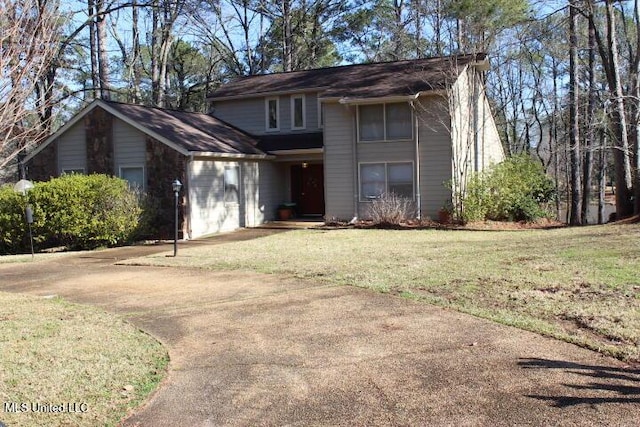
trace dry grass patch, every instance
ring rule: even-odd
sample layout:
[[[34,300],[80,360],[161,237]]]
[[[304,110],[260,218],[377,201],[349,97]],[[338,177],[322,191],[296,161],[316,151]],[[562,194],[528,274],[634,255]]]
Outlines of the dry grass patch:
[[[93,308],[72,304],[58,298],[47,299],[13,294],[0,293],[0,368],[0,400],[3,404],[0,420],[9,426],[81,426],[116,425],[130,409],[136,407],[159,383],[165,372],[168,354],[156,340],[115,316]],[[46,412],[47,406],[63,407],[64,413]]]
[[[330,283],[360,286],[437,304],[569,341],[627,360],[640,361],[640,224],[521,231],[401,230],[299,230],[249,241],[183,249],[175,259],[160,254],[131,262],[152,265],[168,265],[217,269],[238,269],[281,274]]]

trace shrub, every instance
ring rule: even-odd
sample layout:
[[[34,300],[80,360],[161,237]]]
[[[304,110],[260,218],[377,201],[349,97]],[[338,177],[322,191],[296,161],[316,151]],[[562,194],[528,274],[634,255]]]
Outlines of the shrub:
[[[372,201],[369,207],[369,215],[374,225],[383,227],[388,226],[396,226],[407,220],[415,217],[416,210],[414,202],[407,198],[399,196],[394,193],[385,193],[378,198]]]
[[[16,253],[25,249],[28,245],[27,228],[25,213],[26,201],[22,196],[14,191],[11,185],[0,186],[0,253]]]
[[[27,196],[32,206],[34,221],[33,226],[34,244],[39,248],[61,245],[71,248],[84,249],[121,244],[130,240],[135,235],[142,212],[139,195],[134,191],[129,189],[126,181],[104,175],[85,175],[71,174],[36,184]],[[0,228],[2,232],[1,250],[6,253],[13,253],[25,249],[24,238],[26,226],[23,213],[26,200],[19,194],[10,195],[14,191],[10,187],[2,190],[0,201],[2,212],[0,219]]]
[[[541,165],[525,155],[509,157],[503,162],[491,168],[488,172],[475,175],[468,181],[464,202],[463,220],[468,221],[482,220],[484,219],[500,221],[533,221],[547,215],[546,205],[555,197],[554,183],[544,172]]]

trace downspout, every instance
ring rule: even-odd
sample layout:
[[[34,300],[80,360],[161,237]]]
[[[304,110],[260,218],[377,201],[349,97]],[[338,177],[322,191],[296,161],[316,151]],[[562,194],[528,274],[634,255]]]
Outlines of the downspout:
[[[192,201],[193,197],[192,192],[192,187],[190,184],[190,180],[191,176],[192,166],[194,159],[194,153],[190,152],[188,155],[185,174],[185,183],[187,191],[186,198],[186,207],[183,212],[184,216],[183,227],[183,239],[188,240],[192,238],[191,220],[192,206]]]
[[[357,118],[357,114],[354,115],[355,124],[352,132],[353,138],[352,150],[353,168],[353,180],[354,202],[354,216],[350,222],[354,223],[358,220],[359,208],[359,174],[358,167],[357,148],[358,140],[357,129],[358,125]],[[349,110],[349,105],[345,107]]]
[[[479,134],[480,130],[479,121],[479,98],[480,98],[478,77],[479,78],[478,72],[474,68],[473,75],[473,91],[474,113],[474,172],[478,172],[480,167],[479,151]]]
[[[421,208],[421,186],[420,163],[419,136],[419,125],[418,116],[416,112],[416,107],[413,101],[410,102],[411,106],[414,111],[415,133],[415,158],[416,170],[415,174],[416,178],[416,195],[417,215],[417,219],[421,220],[422,213]]]

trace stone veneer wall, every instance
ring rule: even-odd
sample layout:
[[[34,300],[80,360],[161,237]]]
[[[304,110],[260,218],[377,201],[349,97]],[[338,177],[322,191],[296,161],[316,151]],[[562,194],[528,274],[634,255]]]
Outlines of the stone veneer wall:
[[[113,116],[101,108],[96,108],[86,115],[84,119],[87,149],[87,174],[98,173],[110,175],[114,175],[113,150]]]
[[[186,230],[185,220],[188,207],[186,202],[187,186],[186,171],[187,157],[153,138],[147,137],[146,142],[146,165],[147,193],[156,209],[156,215],[154,221],[157,237],[165,239],[173,238],[174,232],[174,194],[172,188],[172,183],[177,177],[183,185],[179,197],[179,234]]]
[[[54,177],[58,176],[57,145],[56,143],[51,143],[31,159],[27,164],[27,179],[34,181],[46,181]]]

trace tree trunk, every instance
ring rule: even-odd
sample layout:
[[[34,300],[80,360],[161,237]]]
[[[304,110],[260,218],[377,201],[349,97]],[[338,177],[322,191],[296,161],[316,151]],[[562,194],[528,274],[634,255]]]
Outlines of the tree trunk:
[[[606,222],[605,215],[605,209],[606,181],[607,159],[607,130],[602,130],[600,134],[599,168],[598,173],[598,224],[602,224]]]
[[[96,27],[98,56],[98,70],[100,85],[100,98],[106,100],[110,100],[110,85],[108,69],[107,37],[106,18],[104,4],[104,0],[96,0]]]
[[[292,71],[293,67],[293,56],[292,51],[293,49],[292,42],[293,44],[292,27],[291,5],[290,0],[283,0],[282,5],[283,32],[282,49],[282,55],[283,71]]]
[[[151,3],[152,11],[151,44],[150,53],[151,51],[151,75],[152,97],[152,103],[156,106],[158,106],[160,102],[160,90],[159,86],[160,74],[160,45],[161,34],[159,10],[159,0],[155,0]]]
[[[610,76],[609,81],[611,93],[614,97],[613,110],[610,115],[616,139],[614,152],[616,191],[616,213],[618,218],[629,217],[633,212],[633,207],[631,201],[632,177],[631,173],[630,150],[628,135],[628,130],[620,72],[615,19],[615,11],[613,5],[613,0],[606,0],[607,36],[607,44],[609,49]]]
[[[97,36],[95,20],[94,16],[96,12],[95,0],[88,0],[88,16],[90,17],[88,26],[89,30],[90,61],[91,63],[91,74],[92,86],[91,90],[92,98],[95,99],[98,97],[98,90],[100,86],[100,83],[98,71],[98,59]]]
[[[581,215],[583,224],[588,224],[588,217],[591,195],[592,172],[593,166],[593,150],[595,135],[595,127],[596,98],[597,94],[595,70],[596,65],[595,61],[596,57],[595,35],[593,27],[589,26],[588,34],[589,70],[588,68],[589,90],[589,94],[587,114],[587,134],[585,139],[584,162],[583,167],[582,208]]]
[[[570,176],[571,194],[570,198],[571,202],[569,223],[572,225],[577,225],[581,223],[580,214],[580,179],[579,175],[580,167],[580,149],[579,128],[578,107],[579,99],[578,76],[578,47],[577,34],[578,14],[577,7],[572,0],[569,2],[570,21],[569,36],[570,52],[569,101],[570,127],[569,132],[570,154]]]
[[[141,86],[142,77],[141,50],[138,26],[139,16],[137,0],[132,0],[132,50],[131,57],[132,77],[132,89],[131,94],[132,98],[132,102],[137,103],[141,102],[140,84]]]

